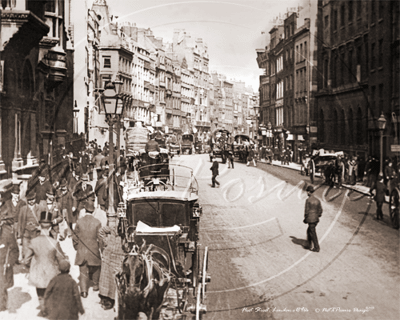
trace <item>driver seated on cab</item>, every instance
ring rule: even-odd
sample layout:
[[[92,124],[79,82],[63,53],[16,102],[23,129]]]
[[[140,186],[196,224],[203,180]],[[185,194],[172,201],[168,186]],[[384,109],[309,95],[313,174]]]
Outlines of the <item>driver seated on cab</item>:
[[[152,155],[150,154],[156,155],[154,154],[158,155],[160,151],[159,145],[158,142],[153,139],[151,139],[146,143],[145,150],[147,154]]]

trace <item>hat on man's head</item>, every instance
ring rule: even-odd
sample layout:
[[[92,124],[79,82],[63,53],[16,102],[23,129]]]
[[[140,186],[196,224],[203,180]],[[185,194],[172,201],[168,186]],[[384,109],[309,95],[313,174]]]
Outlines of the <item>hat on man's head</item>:
[[[30,191],[26,197],[27,201],[35,200],[36,198],[36,193],[34,191]]]
[[[69,261],[65,260],[61,260],[59,263],[59,271],[62,273],[68,273],[70,270],[71,265],[70,265]]]
[[[53,187],[48,187],[50,188],[47,188],[46,192],[46,196],[49,197],[55,197],[55,189],[54,191]]]
[[[84,181],[89,181],[89,175],[88,174],[84,174],[81,176],[81,180]]]
[[[60,188],[64,188],[67,187],[67,182],[65,178],[64,177],[61,181],[60,186]]]
[[[43,170],[42,169],[39,173],[39,177],[46,177],[46,172]]]
[[[47,223],[51,224],[52,222],[52,213],[50,213],[52,212],[42,211],[40,215],[40,219],[39,223],[41,224],[45,224]]]
[[[90,201],[86,201],[88,202],[85,205],[85,211],[88,213],[93,213],[95,209],[94,206],[94,202]]]
[[[11,190],[11,193],[14,194],[19,195],[20,193],[20,188],[18,184],[14,184]]]
[[[312,193],[315,191],[314,187],[312,185],[308,185],[310,186],[307,186],[306,190],[307,192]]]

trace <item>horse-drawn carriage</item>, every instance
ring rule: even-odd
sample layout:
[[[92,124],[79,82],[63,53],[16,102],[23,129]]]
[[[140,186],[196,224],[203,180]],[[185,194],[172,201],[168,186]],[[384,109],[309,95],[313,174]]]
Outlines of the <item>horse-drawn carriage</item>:
[[[338,156],[343,156],[343,152],[342,151],[334,153],[328,153],[321,149],[322,150],[316,151],[314,153],[309,159],[307,163],[308,168],[308,172],[310,176],[311,183],[314,183],[314,180],[316,176],[316,174],[324,175],[325,170],[328,166],[332,165],[334,166]]]
[[[234,137],[234,148],[233,152],[235,157],[244,162],[247,161],[247,155],[249,151],[249,147],[254,144],[254,143],[251,138],[247,135],[243,134],[239,134]]]
[[[399,221],[400,207],[400,177],[397,177],[397,181],[396,186],[392,191],[390,195],[390,207],[389,205],[390,211],[390,217],[393,228],[398,229],[400,225]]]
[[[166,146],[169,151],[169,154],[171,155],[171,159],[174,155],[179,155],[181,151],[181,148],[178,137],[174,134],[170,134],[166,139]]]
[[[231,142],[230,139],[231,135],[229,131],[224,129],[218,129],[214,131],[213,135],[213,139],[212,156],[214,158],[220,157],[223,161],[224,163],[225,151],[225,144],[229,144],[230,146]]]
[[[183,166],[169,164],[167,172],[154,174],[156,170],[148,169],[148,176],[140,174],[140,182],[139,186],[128,179],[124,189],[125,208],[119,211],[120,218],[119,233],[123,240],[125,255],[121,271],[116,275],[117,293],[116,297],[117,319],[137,319],[140,313],[145,314],[148,319],[186,319],[201,319],[206,310],[205,303],[206,284],[210,279],[207,273],[208,261],[208,250],[206,246],[202,255],[199,242],[199,221],[202,213],[202,209],[198,202],[198,185],[191,168]],[[160,164],[151,164],[149,168]]]
[[[181,148],[182,154],[192,154],[194,146],[195,139],[193,134],[183,134],[182,137]]]

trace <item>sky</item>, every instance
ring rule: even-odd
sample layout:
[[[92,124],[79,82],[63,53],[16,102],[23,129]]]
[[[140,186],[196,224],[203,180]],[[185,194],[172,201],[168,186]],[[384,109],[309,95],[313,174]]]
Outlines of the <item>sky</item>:
[[[216,71],[226,75],[228,79],[234,79],[238,81],[243,81],[257,92],[259,85],[259,76],[263,73],[258,67],[256,60],[256,49],[263,49],[268,43],[269,31],[272,27],[271,19],[286,12],[287,8],[297,6],[301,0],[211,0],[207,1],[195,0],[106,0],[111,14],[118,17],[118,21],[129,21],[141,28],[151,28],[155,37],[162,37],[165,42],[172,42],[173,33],[174,29],[183,29],[194,38],[201,38],[208,46],[210,71]]]

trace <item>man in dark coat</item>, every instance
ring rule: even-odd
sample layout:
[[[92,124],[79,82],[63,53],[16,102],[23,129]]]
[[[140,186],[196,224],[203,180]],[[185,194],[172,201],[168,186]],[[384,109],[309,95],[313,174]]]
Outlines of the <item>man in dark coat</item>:
[[[80,282],[81,296],[85,298],[88,296],[89,282],[90,275],[92,275],[93,285],[93,291],[99,291],[99,283],[101,260],[100,249],[98,239],[98,233],[101,227],[100,221],[93,217],[92,214],[94,210],[94,206],[92,202],[87,202],[85,209],[85,216],[78,220],[73,237],[73,244],[76,251],[77,249],[75,264],[79,266],[80,272],[80,277],[79,275]]]
[[[44,211],[49,212],[51,213],[52,219],[52,225],[51,236],[56,240],[59,233],[59,225],[63,220],[63,218],[59,203],[55,201],[55,193],[54,189],[51,187],[47,190],[46,195],[46,200],[39,203],[39,207],[40,212]]]
[[[107,208],[107,197],[106,199],[107,192],[108,174],[108,170],[104,170],[106,171],[103,171],[101,179],[98,180],[95,187],[95,193],[97,197],[98,203],[99,204],[101,209],[105,211]]]
[[[31,260],[31,265],[29,275],[29,280],[30,284],[36,287],[38,297],[41,311],[42,310],[44,309],[44,297],[45,291],[52,278],[59,274],[59,263],[63,260],[68,260],[62,249],[58,241],[50,237],[50,231],[52,227],[52,213],[49,211],[42,211],[40,215],[41,219],[40,218],[41,235],[31,240],[27,254],[22,262],[27,265]],[[40,315],[44,315],[41,312]]]
[[[307,230],[307,234],[308,248],[315,252],[319,252],[320,249],[316,232],[316,227],[322,214],[323,210],[320,202],[317,198],[313,196],[314,190],[314,186],[308,186],[306,190],[308,194],[308,197],[305,204],[305,212],[304,223],[309,225]],[[314,245],[313,249],[310,248]]]
[[[212,187],[214,188],[216,183],[219,187],[220,183],[216,180],[216,178],[219,174],[219,165],[217,161],[215,160],[213,163],[211,168],[210,169],[212,172]]]
[[[10,228],[10,232],[13,233],[16,238],[19,237],[18,223],[21,210],[26,204],[23,200],[20,199],[19,194],[20,189],[18,185],[13,185],[11,192],[11,199],[2,199],[2,203],[0,206],[0,218],[3,222],[4,227]]]
[[[63,320],[61,319],[75,320],[79,319],[79,313],[83,315],[85,311],[82,304],[78,286],[74,279],[69,275],[70,265],[69,261],[61,261],[59,264],[59,269],[61,273],[52,279],[46,289],[44,297],[44,308],[43,313],[49,320]]]
[[[81,179],[76,186],[75,190],[73,193],[74,202],[73,205],[73,211],[75,211],[76,210],[79,215],[81,211],[83,209],[84,209],[88,198],[93,194],[93,188],[89,183],[89,178],[87,174],[83,174]]]
[[[380,175],[378,178],[378,182],[370,189],[370,194],[372,195],[373,190],[376,190],[376,193],[374,199],[376,203],[377,208],[376,215],[377,213],[376,220],[383,220],[383,216],[382,207],[385,200],[385,196],[387,191],[387,187],[384,183],[384,177]]]
[[[71,191],[69,190],[68,189],[66,180],[65,179],[61,182],[60,189],[60,193],[58,194],[57,201],[59,204],[62,215],[66,220],[70,229],[69,232],[72,230],[77,220],[77,214],[75,214],[72,210],[73,205],[74,201]],[[64,237],[67,235],[63,235]]]
[[[10,229],[0,227],[0,312],[7,309],[8,296],[7,289],[11,288],[14,284],[14,280],[13,267],[18,260],[19,255],[19,251],[17,243],[14,234],[10,232]],[[0,224],[3,222],[1,220]]]
[[[21,237],[22,241],[22,257],[25,258],[28,252],[28,248],[30,244],[32,239],[36,238],[40,233],[40,226],[39,222],[40,218],[40,213],[39,206],[36,202],[36,196],[35,192],[31,191],[27,196],[27,205],[22,208],[19,221],[19,233]]]
[[[158,142],[153,139],[152,139],[148,141],[145,146],[145,152],[147,153],[152,152],[156,152],[154,151],[160,152],[160,150]]]
[[[46,200],[46,193],[52,186],[49,180],[47,180],[44,171],[41,171],[39,174],[39,182],[36,186],[35,190],[36,196],[36,203],[40,203],[40,201],[45,200]]]

